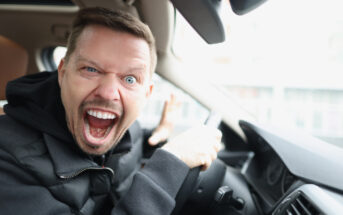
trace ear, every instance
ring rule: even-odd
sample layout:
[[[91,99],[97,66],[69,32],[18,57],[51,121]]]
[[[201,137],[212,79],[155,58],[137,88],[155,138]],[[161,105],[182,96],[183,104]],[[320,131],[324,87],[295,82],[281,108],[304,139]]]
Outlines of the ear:
[[[152,80],[151,79],[146,93],[146,98],[149,98],[151,95],[153,91],[154,85]]]
[[[58,79],[59,85],[61,88],[61,84],[65,73],[64,62],[65,64],[65,60],[64,58],[62,59],[61,60],[58,66]]]

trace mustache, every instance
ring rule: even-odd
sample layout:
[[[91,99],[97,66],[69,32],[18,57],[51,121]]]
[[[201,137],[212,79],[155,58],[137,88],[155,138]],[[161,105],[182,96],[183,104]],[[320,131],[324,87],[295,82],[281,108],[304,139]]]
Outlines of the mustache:
[[[92,106],[95,106],[100,108],[104,108],[109,110],[113,110],[115,112],[122,113],[122,106],[118,104],[118,102],[111,101],[102,99],[100,98],[96,98],[96,99],[89,101],[85,101],[81,103],[80,107],[80,111],[81,115],[83,111],[86,107]]]

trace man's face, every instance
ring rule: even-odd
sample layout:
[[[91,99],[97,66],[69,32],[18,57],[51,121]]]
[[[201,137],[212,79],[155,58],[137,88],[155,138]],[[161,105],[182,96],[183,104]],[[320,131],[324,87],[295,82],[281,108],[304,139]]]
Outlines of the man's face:
[[[92,25],[86,27],[79,37],[75,51],[70,56],[68,62],[62,60],[59,66],[58,70],[62,101],[66,112],[68,126],[79,146],[85,153],[96,155],[104,154],[118,142],[139,114],[152,90],[152,86],[150,74],[150,54],[149,47],[146,41],[127,33],[117,32],[102,26]]]

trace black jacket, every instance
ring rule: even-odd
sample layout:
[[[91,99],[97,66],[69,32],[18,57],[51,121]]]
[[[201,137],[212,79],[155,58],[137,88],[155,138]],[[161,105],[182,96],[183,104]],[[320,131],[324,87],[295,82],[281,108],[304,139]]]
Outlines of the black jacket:
[[[143,215],[168,214],[172,211],[175,203],[174,199],[189,170],[185,164],[169,153],[160,149],[156,151],[142,169],[141,165],[143,136],[142,131],[137,123],[133,124],[118,145],[105,156],[97,157],[92,157],[85,154],[78,148],[66,126],[65,113],[60,96],[60,91],[57,81],[57,72],[53,73],[43,73],[24,77],[9,83],[7,89],[8,104],[5,108],[6,115],[0,117],[0,213],[8,215],[15,214],[125,214]]]

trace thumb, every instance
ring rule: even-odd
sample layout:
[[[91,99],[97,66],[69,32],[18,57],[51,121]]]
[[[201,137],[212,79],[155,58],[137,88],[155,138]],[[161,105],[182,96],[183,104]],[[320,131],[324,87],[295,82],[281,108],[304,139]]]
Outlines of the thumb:
[[[156,145],[160,142],[161,136],[160,138],[159,132],[157,132],[153,134],[148,140],[149,145],[153,145],[152,146]]]
[[[153,145],[152,146],[156,145],[161,142],[165,141],[168,137],[168,131],[165,129],[160,129],[156,130],[148,140],[149,145]]]

